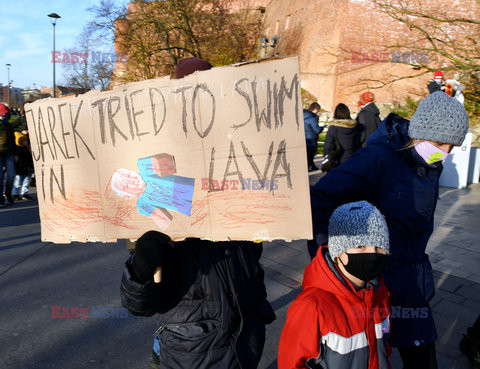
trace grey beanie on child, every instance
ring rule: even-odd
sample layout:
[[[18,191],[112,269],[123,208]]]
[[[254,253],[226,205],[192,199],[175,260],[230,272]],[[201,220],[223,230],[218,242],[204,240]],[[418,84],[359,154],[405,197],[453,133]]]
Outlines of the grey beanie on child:
[[[467,113],[462,104],[455,99],[450,97],[444,91],[438,91],[431,94],[420,102],[413,116],[410,121],[408,132],[409,137],[415,139],[420,139],[443,143],[451,144],[457,147],[461,145],[469,128],[469,121]]]
[[[350,248],[367,245],[382,248],[389,254],[389,235],[386,222],[379,210],[367,201],[360,201],[343,205],[337,208],[330,217],[328,229],[328,248],[330,255],[333,259]]]

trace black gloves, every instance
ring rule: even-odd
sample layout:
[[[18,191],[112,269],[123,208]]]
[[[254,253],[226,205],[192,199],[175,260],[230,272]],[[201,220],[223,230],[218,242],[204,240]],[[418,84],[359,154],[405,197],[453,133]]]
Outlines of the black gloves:
[[[141,283],[145,283],[153,279],[153,275],[156,268],[164,266],[170,257],[172,248],[174,244],[170,237],[162,233],[155,231],[149,231],[142,235],[136,242],[135,254],[133,258],[132,269],[134,275],[134,279]]]

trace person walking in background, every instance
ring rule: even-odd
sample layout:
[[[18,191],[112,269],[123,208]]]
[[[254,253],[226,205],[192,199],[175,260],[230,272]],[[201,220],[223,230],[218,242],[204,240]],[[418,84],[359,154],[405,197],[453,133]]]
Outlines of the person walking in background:
[[[14,200],[12,196],[12,188],[15,175],[15,168],[14,163],[16,159],[15,152],[15,138],[13,128],[9,122],[10,114],[10,110],[5,104],[0,104],[0,207],[13,204]],[[6,172],[5,189],[4,186],[4,167]],[[5,197],[4,194],[4,189],[5,191]]]
[[[324,145],[324,150],[325,156],[328,156],[329,161],[332,160],[336,162],[332,167],[344,162],[350,158],[356,150],[360,149],[360,130],[356,121],[351,119],[349,108],[345,104],[341,103],[335,108],[334,115],[334,119],[330,124],[327,133]],[[333,153],[339,146],[340,148],[339,155],[337,159]],[[325,171],[324,166],[326,165],[322,165],[322,171]]]
[[[121,284],[121,302],[134,315],[146,316],[159,315],[159,327],[155,333],[151,365],[152,368],[239,369],[256,369],[264,349],[266,325],[276,318],[267,296],[264,281],[264,272],[259,262],[263,249],[261,243],[238,241],[213,242],[196,238],[190,238],[175,243],[165,234],[150,230],[137,240],[135,252],[126,262]],[[212,69],[212,65],[206,60],[194,57],[181,60],[175,69],[176,79],[182,78],[196,71]],[[159,279],[154,284],[154,275],[158,271]]]
[[[437,369],[435,343],[437,334],[429,303],[435,292],[431,263],[425,251],[434,226],[434,215],[439,192],[439,178],[443,168],[442,164],[453,147],[461,145],[469,128],[468,115],[460,103],[443,92],[437,91],[420,102],[410,122],[394,114],[390,114],[369,138],[367,146],[359,150],[347,161],[319,181],[311,190],[311,202],[314,239],[307,243],[311,258],[315,256],[318,246],[326,244],[328,237],[328,220],[335,208],[342,204],[362,200],[370,201],[386,218],[390,236],[390,252],[384,277],[391,296],[391,305],[402,313],[392,316],[391,346],[398,347],[405,369]],[[408,311],[417,312],[412,315]]]
[[[361,135],[360,139],[362,147],[366,145],[367,140],[370,135],[377,129],[381,122],[380,117],[379,118],[380,113],[378,107],[374,104],[375,96],[372,92],[368,91],[360,95],[360,99],[358,104],[361,109],[357,116],[356,120],[359,125],[361,129]]]
[[[304,125],[306,141],[307,156],[308,170],[309,172],[318,170],[314,162],[314,157],[317,152],[317,145],[318,135],[322,132],[324,128],[319,126],[318,122],[319,120],[318,114],[321,109],[320,105],[316,101],[310,104],[309,108],[303,110],[304,121]]]
[[[389,369],[388,358],[391,351],[387,343],[390,326],[389,311],[389,293],[380,274],[385,267],[389,244],[388,230],[384,217],[375,207],[365,201],[361,201],[340,206],[333,213],[329,221],[328,246],[324,245],[310,264],[306,268],[302,285],[303,290],[288,309],[286,323],[279,342],[278,369],[307,368],[342,369]]]
[[[33,160],[29,145],[29,141],[27,136],[19,132],[15,132],[16,152],[18,159],[15,163],[15,169],[16,175],[14,181],[12,193],[14,200],[24,200],[31,201],[32,197],[28,193],[31,179],[31,175],[33,172]]]
[[[435,71],[434,74],[433,80],[431,80],[427,87],[429,91],[430,95],[431,94],[435,92],[444,90],[443,72],[441,71]]]
[[[455,79],[450,79],[445,81],[445,93],[454,98],[458,101],[463,105],[464,105],[464,97],[463,92],[465,89],[465,85],[462,84]]]

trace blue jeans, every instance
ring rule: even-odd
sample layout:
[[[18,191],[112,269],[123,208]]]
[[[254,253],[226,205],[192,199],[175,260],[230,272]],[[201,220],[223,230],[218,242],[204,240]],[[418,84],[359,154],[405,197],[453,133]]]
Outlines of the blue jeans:
[[[4,178],[4,169],[5,167],[6,174],[5,193],[7,196],[11,196],[11,194],[15,173],[14,159],[13,155],[9,155],[5,156],[0,156],[0,196],[3,196],[4,192],[4,186],[3,182]]]
[[[31,176],[32,175],[29,174],[25,175],[16,175],[14,180],[13,187],[13,195],[17,196],[19,195],[23,195],[21,196],[28,194],[29,187],[31,180]]]

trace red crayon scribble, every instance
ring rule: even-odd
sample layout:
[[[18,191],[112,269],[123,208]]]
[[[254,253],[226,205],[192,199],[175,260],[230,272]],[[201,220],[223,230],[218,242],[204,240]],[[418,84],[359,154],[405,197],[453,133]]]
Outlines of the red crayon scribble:
[[[67,195],[66,198],[57,197],[53,203],[46,203],[46,210],[42,219],[46,228],[50,231],[57,231],[62,228],[73,229],[80,229],[85,227],[90,224],[102,222],[129,229],[137,229],[139,228],[128,224],[128,220],[132,219],[137,210],[134,203],[116,200],[109,189],[105,192],[103,200],[106,205],[102,206],[102,198],[99,192],[81,189]],[[110,214],[105,214],[103,210],[108,208]]]
[[[286,202],[290,197],[282,194],[264,193],[260,193],[257,191],[222,191],[208,193],[204,199],[195,201],[192,205],[191,222],[191,226],[203,226],[209,214],[211,217],[210,221],[219,222],[222,227],[232,229],[241,227],[250,224],[264,224],[274,223],[286,217],[285,213],[292,209]],[[217,213],[220,220],[216,217]]]

